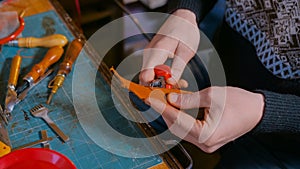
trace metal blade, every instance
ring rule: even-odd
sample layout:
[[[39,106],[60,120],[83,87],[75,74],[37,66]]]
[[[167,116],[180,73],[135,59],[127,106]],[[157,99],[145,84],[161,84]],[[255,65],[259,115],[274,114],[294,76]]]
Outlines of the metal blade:
[[[9,137],[8,130],[6,128],[5,121],[4,123],[4,118],[6,118],[6,117],[2,115],[4,115],[3,112],[1,105],[0,106],[0,112],[1,116],[0,121],[0,140],[7,145],[11,147],[11,143]]]
[[[5,100],[5,105],[4,116],[6,117],[5,120],[6,124],[8,120],[8,118],[10,118],[12,110],[13,110],[14,106],[18,103],[17,94],[13,89],[9,88],[8,87],[7,94]]]
[[[49,70],[35,82],[28,88],[26,89],[18,95],[18,100],[20,101],[24,99],[31,88],[32,88],[38,84],[44,79],[48,76],[53,72],[53,69],[51,69]]]

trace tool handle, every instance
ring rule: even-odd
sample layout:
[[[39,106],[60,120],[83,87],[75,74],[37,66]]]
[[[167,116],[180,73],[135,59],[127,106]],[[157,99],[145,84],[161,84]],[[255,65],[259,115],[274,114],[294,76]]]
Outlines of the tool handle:
[[[26,47],[30,48],[37,47],[43,47],[50,48],[56,46],[60,46],[62,47],[66,45],[68,41],[66,37],[64,35],[58,34],[52,34],[54,35],[46,36],[41,38],[29,37],[22,38],[18,38],[17,43],[19,47]]]
[[[31,70],[24,78],[25,79],[30,79],[34,82],[41,76],[43,75],[48,68],[50,66],[56,62],[60,59],[64,51],[62,47],[60,46],[56,46],[51,48],[47,51],[47,52],[45,56],[42,61],[37,64],[35,64]]]
[[[59,69],[58,74],[62,74],[66,75],[70,73],[72,69],[72,66],[75,61],[79,55],[80,52],[83,46],[83,41],[81,39],[77,38],[73,40],[68,47],[63,61],[60,65]]]
[[[54,123],[48,123],[52,130],[65,142],[67,142],[69,139],[70,138],[61,131],[63,130],[59,130],[61,129]]]
[[[170,77],[171,79],[171,70],[169,66],[165,65],[159,65],[155,66],[154,70],[155,74],[155,78],[160,79],[158,78],[163,77],[164,82],[165,81],[169,79]],[[172,87],[173,86],[169,84],[165,84],[165,88],[171,89]]]
[[[56,134],[65,142],[67,142],[69,139],[69,137],[63,133],[63,131],[50,119],[48,115],[45,115],[41,117],[47,122],[47,123]]]
[[[8,83],[9,88],[10,87],[14,87],[13,88],[16,86],[18,79],[20,71],[21,61],[22,61],[22,57],[18,55],[14,56],[11,63],[10,72]]]

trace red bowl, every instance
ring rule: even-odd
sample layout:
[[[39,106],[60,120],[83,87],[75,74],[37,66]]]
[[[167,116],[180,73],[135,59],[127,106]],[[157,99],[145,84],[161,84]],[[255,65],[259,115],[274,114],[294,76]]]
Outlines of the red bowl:
[[[36,169],[34,168],[41,169],[76,169],[76,167],[72,161],[70,160],[65,156],[55,151],[47,149],[41,148],[26,148],[18,150],[17,150],[10,153],[0,158],[0,169]]]

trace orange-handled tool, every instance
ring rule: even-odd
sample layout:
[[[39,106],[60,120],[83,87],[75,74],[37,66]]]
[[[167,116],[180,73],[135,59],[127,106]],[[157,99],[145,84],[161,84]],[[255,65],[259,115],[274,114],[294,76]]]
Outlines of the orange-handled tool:
[[[40,47],[50,48],[55,46],[59,46],[64,47],[68,42],[67,38],[64,35],[60,34],[54,34],[52,35],[51,35],[39,38],[33,37],[24,37],[18,38],[14,40],[9,41],[6,45],[10,46],[27,47],[27,48]]]
[[[81,39],[74,39],[70,44],[67,49],[63,62],[60,64],[58,72],[54,79],[49,83],[48,87],[51,88],[51,92],[48,98],[47,103],[49,105],[53,96],[57,91],[63,84],[66,76],[71,72],[73,64],[79,55],[84,43],[83,42]]]
[[[10,69],[10,73],[8,82],[8,86],[9,88],[13,88],[14,91],[17,84],[18,79],[20,71],[21,61],[22,61],[22,57],[18,55],[16,55],[12,60]]]
[[[41,77],[51,65],[58,61],[61,57],[64,51],[64,49],[60,46],[57,46],[50,48],[47,52],[45,56],[42,60],[42,61],[34,65],[31,70],[23,79],[25,83],[21,86],[17,88],[17,92],[18,94],[25,90],[25,89],[29,87]]]
[[[143,86],[130,81],[120,76],[114,68],[110,68],[110,69],[114,74],[120,82],[123,88],[125,88],[132,92],[141,99],[143,100],[149,97],[152,92],[156,90],[158,90],[164,93],[164,94],[168,94],[173,92],[178,93],[193,93],[191,92],[173,88],[169,88],[153,87]]]
[[[3,119],[7,125],[7,123],[11,116],[11,112],[14,106],[14,103],[17,99],[17,94],[15,90],[17,83],[20,71],[21,61],[22,61],[22,57],[18,55],[17,55],[13,57],[11,64],[9,78],[7,88],[7,92],[5,100],[5,109],[3,115]]]

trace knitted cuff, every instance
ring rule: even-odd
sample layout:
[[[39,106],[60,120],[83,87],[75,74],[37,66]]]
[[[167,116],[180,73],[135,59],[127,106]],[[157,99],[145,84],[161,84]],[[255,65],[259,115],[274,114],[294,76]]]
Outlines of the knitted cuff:
[[[196,14],[197,21],[199,24],[200,14],[200,1],[194,0],[170,0],[168,4],[169,4],[168,9],[169,7],[169,12],[172,13],[176,10],[179,9],[187,9],[191,11]]]
[[[264,113],[262,119],[258,124],[252,131],[254,133],[262,133],[279,132],[300,133],[300,97],[293,95],[285,94],[281,94],[268,91],[260,90],[255,91],[258,92],[264,95],[265,99],[265,104]]]
[[[168,1],[169,7],[168,5],[170,14],[171,13],[178,9],[187,9],[195,13],[198,25],[202,20],[212,8],[215,4],[216,4],[217,0],[170,0]]]

